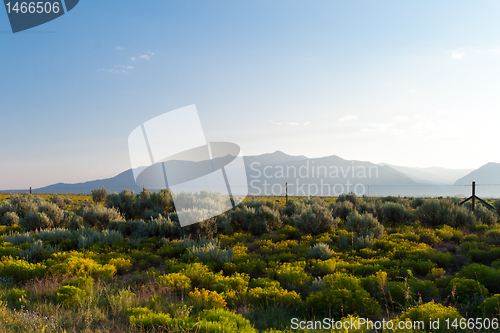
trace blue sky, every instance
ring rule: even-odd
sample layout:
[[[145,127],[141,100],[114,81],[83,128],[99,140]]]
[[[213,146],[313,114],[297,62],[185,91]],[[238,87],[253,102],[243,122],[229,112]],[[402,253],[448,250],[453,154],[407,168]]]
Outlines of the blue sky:
[[[71,12],[51,22],[24,32],[11,34],[6,12],[0,9],[0,157],[1,189],[37,187],[59,182],[77,182],[109,177],[130,168],[127,144],[128,135],[138,125],[165,112],[196,103],[208,141],[232,141],[240,145],[245,156],[281,150],[289,154],[317,157],[335,154],[344,158],[422,167],[476,168],[488,162],[500,162],[500,155],[497,151],[500,98],[500,3],[493,1],[470,2],[464,1],[165,1],[82,0]]]

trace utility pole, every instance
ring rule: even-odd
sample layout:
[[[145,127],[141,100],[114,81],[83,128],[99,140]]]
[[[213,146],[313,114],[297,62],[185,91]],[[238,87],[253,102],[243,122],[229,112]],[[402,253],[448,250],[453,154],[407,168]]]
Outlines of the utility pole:
[[[472,208],[471,206],[473,213],[475,210],[475,201],[476,199],[489,208],[495,211],[495,208],[491,205],[482,199],[476,196],[475,191],[475,181],[473,181],[472,184],[472,196],[462,201],[462,202],[458,204],[461,205],[470,200],[471,200],[472,204]]]
[[[287,181],[286,183],[286,187],[285,185],[286,191],[286,202],[285,207],[287,207],[288,203],[288,196],[287,185]]]
[[[475,181],[473,181],[472,184],[472,210],[474,213],[475,209],[475,197],[476,199],[475,190]]]

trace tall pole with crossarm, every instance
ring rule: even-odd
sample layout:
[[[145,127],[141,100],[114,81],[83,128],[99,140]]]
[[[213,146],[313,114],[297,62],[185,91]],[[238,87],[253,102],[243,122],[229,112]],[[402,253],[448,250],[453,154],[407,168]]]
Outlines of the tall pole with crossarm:
[[[470,200],[471,200],[472,204],[472,211],[475,211],[475,202],[476,198],[478,200],[490,209],[495,210],[495,208],[491,205],[482,199],[476,196],[475,191],[475,181],[473,181],[472,184],[472,196],[471,196],[468,198],[459,203],[459,205],[461,205],[465,203]]]

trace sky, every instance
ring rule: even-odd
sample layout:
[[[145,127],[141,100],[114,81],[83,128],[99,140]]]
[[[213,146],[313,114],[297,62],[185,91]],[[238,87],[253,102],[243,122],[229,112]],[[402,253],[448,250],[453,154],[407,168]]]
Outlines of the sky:
[[[499,140],[500,102],[500,1],[313,1],[270,0],[261,1],[81,0],[72,11],[55,20],[23,32],[12,34],[6,11],[0,8],[0,189],[34,188],[60,182],[73,183],[111,177],[130,168],[127,137],[139,125],[168,111],[195,104],[208,141],[226,141],[238,144],[244,155],[256,155],[280,150],[288,154],[315,157],[335,155],[343,158],[416,167],[477,168],[489,162],[500,162]]]

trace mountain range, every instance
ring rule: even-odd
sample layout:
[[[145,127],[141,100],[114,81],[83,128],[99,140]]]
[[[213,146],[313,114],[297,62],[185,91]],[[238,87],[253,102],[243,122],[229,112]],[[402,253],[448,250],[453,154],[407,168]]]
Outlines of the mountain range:
[[[249,191],[249,195],[285,195],[287,186],[289,196],[297,195],[326,196],[352,192],[361,195],[381,196],[379,195],[409,196],[470,196],[471,191],[470,186],[473,180],[477,183],[476,194],[481,197],[500,197],[500,163],[489,163],[477,169],[450,169],[437,167],[423,168],[415,168],[398,166],[387,164],[375,164],[367,161],[345,160],[335,155],[319,158],[308,158],[304,156],[292,156],[279,151],[272,153],[244,157]],[[108,188],[111,193],[128,189],[137,192],[142,191],[142,187],[135,184],[133,173],[130,169],[110,178],[72,184],[59,183],[40,188],[34,189],[34,193],[90,193],[93,189],[103,187]],[[24,191],[2,191],[6,192],[26,192]]]

